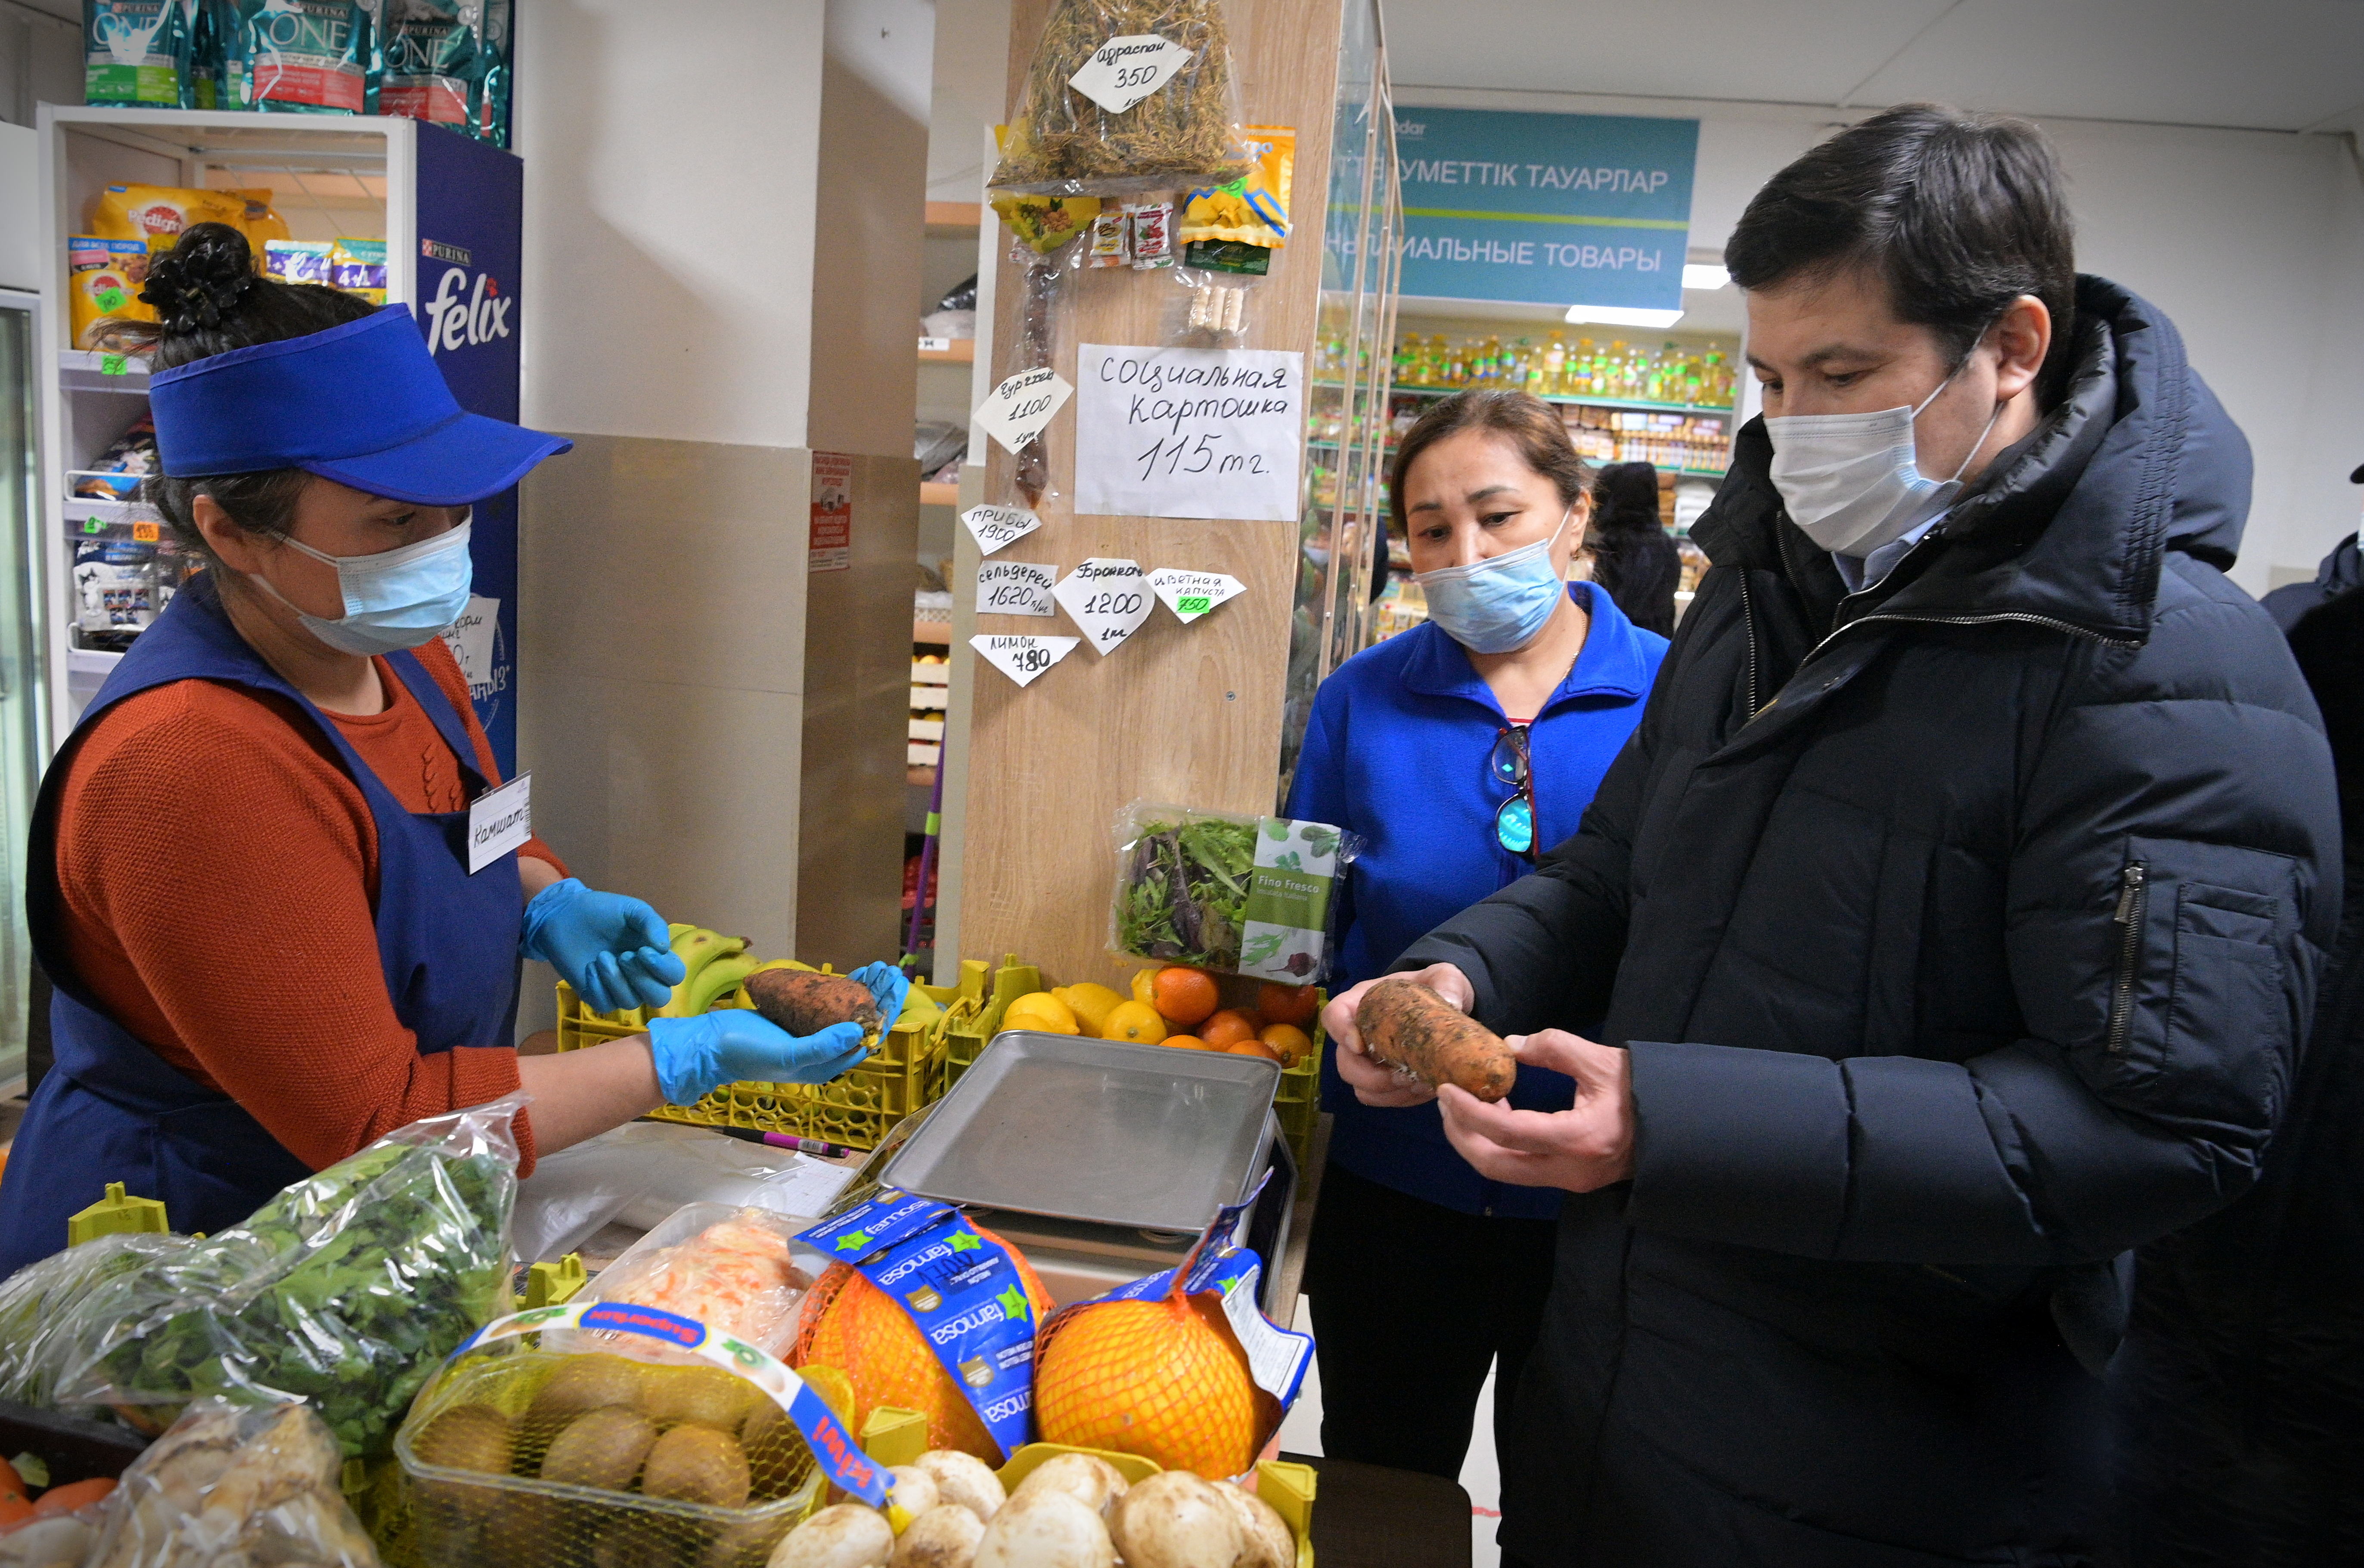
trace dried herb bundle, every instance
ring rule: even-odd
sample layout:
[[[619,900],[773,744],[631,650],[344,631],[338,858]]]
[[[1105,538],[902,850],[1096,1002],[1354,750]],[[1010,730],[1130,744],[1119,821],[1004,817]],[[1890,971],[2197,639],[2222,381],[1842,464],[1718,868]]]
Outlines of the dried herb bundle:
[[[993,184],[998,188],[1083,194],[1115,194],[1236,177],[1248,166],[1239,139],[1237,108],[1221,0],[1057,0],[1035,55]],[[1194,57],[1156,91],[1122,114],[1112,114],[1068,85],[1069,79],[1111,38],[1155,34],[1191,50]]]

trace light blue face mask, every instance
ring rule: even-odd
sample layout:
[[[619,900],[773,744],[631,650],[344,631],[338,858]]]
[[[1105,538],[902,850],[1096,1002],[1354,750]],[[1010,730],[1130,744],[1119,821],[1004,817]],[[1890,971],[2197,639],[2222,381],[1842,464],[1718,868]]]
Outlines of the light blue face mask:
[[[1429,619],[1469,651],[1487,654],[1505,653],[1525,646],[1539,635],[1565,595],[1565,584],[1551,553],[1572,515],[1572,506],[1565,512],[1557,528],[1546,539],[1471,563],[1413,574],[1426,597]]]
[[[265,577],[253,577],[265,590],[296,610],[303,627],[331,648],[366,658],[420,646],[453,625],[465,610],[472,586],[471,522],[416,544],[374,555],[333,557],[288,537],[282,541],[303,554],[334,566],[346,614],[336,619],[318,618],[292,605]]]

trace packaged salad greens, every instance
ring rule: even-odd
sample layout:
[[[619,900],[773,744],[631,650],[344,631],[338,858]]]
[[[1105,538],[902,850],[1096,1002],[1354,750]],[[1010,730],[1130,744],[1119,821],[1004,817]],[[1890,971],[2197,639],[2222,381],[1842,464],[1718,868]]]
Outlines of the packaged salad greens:
[[[1127,956],[1248,975],[1288,984],[1315,984],[1329,974],[1337,883],[1362,848],[1360,837],[1323,824],[1194,809],[1135,801],[1120,814],[1115,829],[1118,872],[1111,909],[1111,950]]]
[[[512,1123],[524,1097],[517,1095],[408,1125],[324,1172],[289,1186],[238,1227],[161,1254],[99,1283],[66,1309],[54,1341],[59,1362],[52,1396],[61,1407],[108,1405],[133,1425],[161,1432],[190,1401],[210,1395],[248,1405],[306,1399],[350,1458],[384,1456],[413,1396],[440,1362],[479,1328],[508,1310],[509,1231],[518,1156]]]
[[[1132,195],[1233,179],[1247,170],[1239,128],[1239,98],[1221,0],[1054,0],[990,183],[995,189],[1054,195]]]

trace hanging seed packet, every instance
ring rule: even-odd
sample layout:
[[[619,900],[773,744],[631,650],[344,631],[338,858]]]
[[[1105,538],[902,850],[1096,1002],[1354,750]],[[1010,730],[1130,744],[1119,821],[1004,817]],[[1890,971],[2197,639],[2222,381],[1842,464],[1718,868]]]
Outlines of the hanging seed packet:
[[[514,10],[513,0],[485,0],[480,47],[480,79],[476,133],[481,139],[505,149],[510,145],[511,57]]]
[[[1054,0],[1025,80],[991,184],[994,188],[1056,195],[1126,195],[1227,180],[1243,172],[1238,95],[1221,0]]]
[[[190,23],[183,0],[84,0],[85,102],[93,106],[153,107],[186,107],[184,92],[189,71]]]

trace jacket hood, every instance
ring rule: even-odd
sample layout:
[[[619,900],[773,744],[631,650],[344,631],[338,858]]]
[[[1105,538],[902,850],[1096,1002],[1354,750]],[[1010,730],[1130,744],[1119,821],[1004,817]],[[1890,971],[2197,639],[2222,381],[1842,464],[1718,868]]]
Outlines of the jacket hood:
[[[2074,366],[2066,395],[2028,437],[2002,454],[1982,482],[1880,584],[1837,605],[1839,623],[1874,613],[1907,618],[2037,618],[2124,643],[2147,639],[2164,551],[2179,550],[2222,570],[2234,564],[2250,498],[2251,458],[2246,439],[2186,360],[2180,332],[2158,308],[2105,279],[2080,276]],[[1772,446],[1759,418],[1737,433],[1732,473],[1692,534],[1714,562],[1772,570],[1822,554],[1788,518],[1768,477]]]

